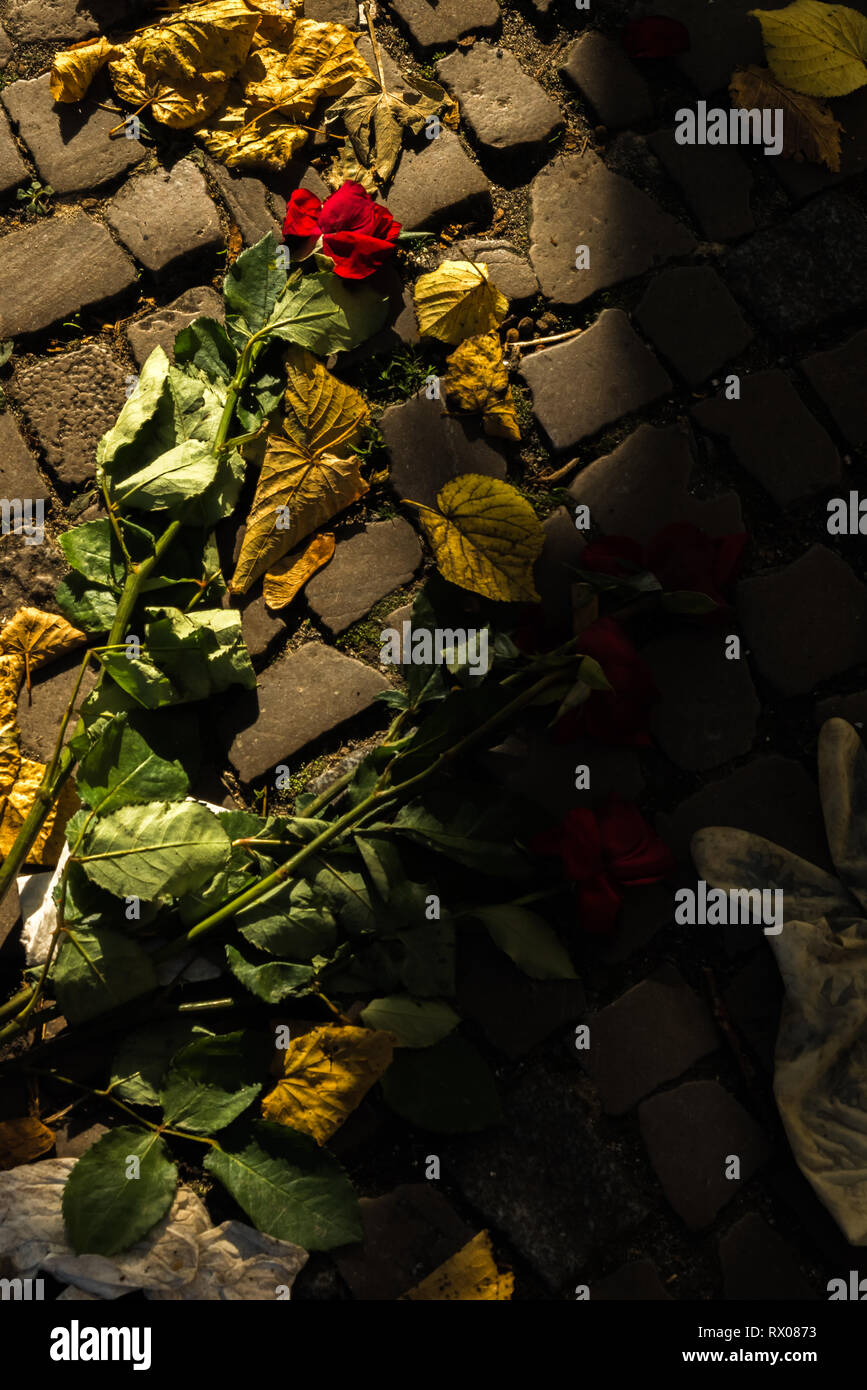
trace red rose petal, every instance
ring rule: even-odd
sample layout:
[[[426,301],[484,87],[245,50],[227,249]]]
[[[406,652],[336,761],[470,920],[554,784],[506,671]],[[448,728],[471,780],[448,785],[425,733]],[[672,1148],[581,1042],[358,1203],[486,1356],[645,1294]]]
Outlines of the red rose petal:
[[[283,235],[306,238],[318,238],[320,229],[319,215],[323,205],[315,195],[302,187],[293,191],[289,200],[283,227]]]
[[[649,16],[627,24],[622,37],[623,46],[632,59],[662,58],[673,57],[690,49],[690,39],[688,30],[680,21],[664,16]]]

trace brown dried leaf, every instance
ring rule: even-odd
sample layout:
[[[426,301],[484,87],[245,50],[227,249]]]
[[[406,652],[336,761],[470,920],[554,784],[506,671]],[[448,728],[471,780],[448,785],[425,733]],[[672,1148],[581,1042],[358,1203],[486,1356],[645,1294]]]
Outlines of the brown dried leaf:
[[[359,183],[370,193],[375,196],[379,193],[378,183],[372,172],[359,163],[351,144],[347,138],[343,143],[334,157],[328,170],[323,176],[326,183],[334,191],[340,188],[347,180]]]
[[[263,587],[266,605],[273,610],[284,608],[293,600],[307,581],[332,558],[335,548],[335,538],[333,533],[327,532],[314,537],[305,547],[281,560],[266,574]]]
[[[36,1117],[24,1117],[0,1122],[0,1171],[8,1171],[39,1157],[53,1147],[55,1140],[55,1134]]]
[[[103,37],[87,39],[55,55],[50,74],[50,89],[53,100],[58,103],[76,102],[82,99],[96,74],[111,59],[119,54],[120,50]]]
[[[86,640],[85,634],[73,627],[62,617],[33,608],[26,607],[18,610],[0,632],[0,654],[18,655],[24,658],[26,676],[29,684],[29,672],[84,644]]]
[[[480,413],[483,417],[483,428],[488,435],[520,441],[521,433],[499,337],[496,331],[464,340],[448,358],[442,384],[446,405],[450,413]]]
[[[384,1073],[392,1061],[395,1038],[392,1033],[364,1028],[324,1025],[292,1040],[286,1050],[282,1078],[261,1104],[264,1117],[310,1135],[321,1145],[331,1137]]]
[[[840,172],[840,145],[843,128],[823,101],[815,97],[796,93],[783,86],[769,69],[753,65],[733,75],[729,89],[733,107],[749,109],[783,109],[783,154],[801,160],[824,164],[833,172]]]
[[[254,168],[265,167],[282,171],[307,141],[309,132],[288,122],[279,112],[255,112],[241,104],[240,94],[233,83],[229,99],[209,124],[195,133],[213,157],[233,168]]]
[[[514,1287],[514,1274],[501,1272],[496,1265],[488,1232],[482,1231],[417,1285],[402,1296],[402,1300],[425,1301],[507,1301],[511,1299]]]
[[[236,570],[229,585],[232,593],[245,593],[252,583],[305,538],[369,490],[360,473],[360,459],[350,448],[369,419],[369,409],[360,394],[331,375],[311,352],[294,347],[286,354],[287,386],[284,398],[283,435],[270,435]]]
[[[252,47],[239,77],[245,100],[250,106],[264,108],[279,107],[300,123],[308,118],[321,98],[340,94],[359,78],[369,73],[369,68],[357,51],[350,32],[342,25],[301,19],[290,33],[275,34],[268,45]]]

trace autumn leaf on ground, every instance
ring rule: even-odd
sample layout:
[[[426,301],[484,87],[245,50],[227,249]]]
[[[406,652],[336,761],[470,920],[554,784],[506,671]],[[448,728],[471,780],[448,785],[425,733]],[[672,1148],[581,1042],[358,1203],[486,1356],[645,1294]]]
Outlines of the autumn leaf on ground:
[[[104,38],[100,37],[95,39],[86,39],[55,55],[50,74],[50,89],[53,100],[59,103],[76,102],[82,99],[96,74],[112,58],[118,55],[119,49]]]
[[[308,580],[332,558],[335,548],[335,538],[333,533],[323,533],[313,538],[302,550],[279,561],[265,576],[263,589],[266,605],[273,610],[279,610],[290,603]]]
[[[321,98],[342,94],[355,80],[369,74],[369,68],[357,50],[351,34],[344,25],[303,19],[296,23],[293,30],[272,36],[263,46],[253,45],[239,78],[247,105],[261,108],[278,106],[295,121],[305,121]]]
[[[466,339],[448,358],[441,386],[448,410],[453,413],[482,413],[483,427],[488,435],[520,441],[521,434],[499,337],[496,332]]]
[[[417,503],[408,503],[419,508],[419,520],[431,545],[438,568],[445,578],[461,587],[498,601],[538,601],[539,597],[533,582],[532,567],[544,544],[544,531],[531,505],[508,483],[485,475],[463,474],[447,482],[437,497],[439,513]]]
[[[748,109],[783,109],[783,155],[816,163],[823,163],[834,172],[840,172],[840,144],[842,128],[828,107],[816,98],[790,91],[776,79],[770,69],[752,66],[733,74],[729,89],[733,107]]]
[[[72,626],[62,617],[33,608],[26,607],[18,610],[7,624],[0,631],[0,654],[23,656],[26,685],[30,688],[30,672],[84,644],[86,640],[85,634]]]
[[[362,77],[329,107],[325,117],[326,126],[340,118],[344,125],[356,154],[362,165],[372,169],[384,184],[391,178],[402,149],[404,129],[418,135],[425,127],[428,117],[441,111],[446,101],[446,94],[437,84],[419,81],[416,88],[407,86],[398,91],[389,92],[371,72]]]
[[[420,333],[456,345],[468,338],[485,334],[498,326],[507,315],[509,307],[508,301],[490,281],[486,264],[457,260],[443,262],[436,270],[419,276],[414,287],[414,301]]]
[[[229,586],[232,593],[245,593],[252,583],[305,538],[369,490],[360,473],[360,458],[350,450],[369,418],[369,409],[358,392],[333,377],[313,354],[293,347],[287,355],[287,384],[284,400],[283,435],[270,435],[237,566]]]
[[[757,9],[748,12],[760,21],[768,62],[778,80],[792,91],[820,97],[845,96],[867,83],[867,17],[844,5],[821,3],[817,0],[795,0],[792,4],[775,11]]]
[[[240,0],[215,0],[211,3],[187,6],[176,14],[132,37],[108,67],[117,98],[137,108],[147,106],[155,120],[176,129],[195,126],[222,105],[231,78],[238,73],[248,56],[253,36],[260,22],[260,14]]]
[[[264,1100],[262,1106],[264,1117],[310,1135],[321,1145],[333,1135],[391,1063],[395,1038],[391,1033],[362,1028],[325,1025],[314,1029],[292,1041],[286,1050],[282,1077],[275,1088]]]
[[[371,172],[359,163],[351,144],[347,138],[339,148],[323,178],[333,192],[340,188],[347,181],[359,182],[364,189],[376,197],[379,191],[377,180]]]
[[[411,1290],[401,1296],[401,1300],[428,1301],[509,1301],[514,1289],[514,1274],[499,1270],[494,1259],[488,1231],[482,1231]]]
[[[55,1140],[55,1134],[36,1117],[24,1117],[0,1122],[0,1171],[7,1171],[39,1157],[53,1147]]]
[[[289,123],[280,112],[254,112],[244,105],[240,91],[233,82],[227,101],[206,124],[196,131],[196,135],[210,155],[232,168],[255,168],[264,167],[282,171],[308,140],[309,132],[299,126]]]

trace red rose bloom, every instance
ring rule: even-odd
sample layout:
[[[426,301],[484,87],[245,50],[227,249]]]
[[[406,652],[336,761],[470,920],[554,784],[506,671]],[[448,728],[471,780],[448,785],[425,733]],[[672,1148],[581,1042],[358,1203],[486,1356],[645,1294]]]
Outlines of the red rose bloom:
[[[664,16],[653,15],[632,21],[626,27],[623,33],[623,46],[632,59],[665,58],[676,56],[690,49],[690,38],[688,29],[678,20]]]
[[[597,812],[584,808],[570,810],[558,827],[535,837],[530,846],[534,853],[559,855],[567,876],[578,884],[582,926],[587,932],[606,935],[614,930],[622,898],[621,888],[656,883],[675,867],[674,855],[655,833],[635,806],[611,796]]]
[[[294,189],[289,201],[282,231],[291,249],[297,250],[312,239],[321,239],[323,252],[333,260],[335,274],[345,279],[360,280],[371,275],[382,266],[394,250],[401,228],[385,207],[380,204],[357,182],[347,181],[323,203],[306,189]]]
[[[594,690],[583,704],[565,714],[556,724],[555,737],[557,743],[571,742],[580,734],[587,734],[608,745],[647,746],[651,743],[647,715],[658,694],[650,669],[640,656],[621,626],[613,618],[604,617],[588,626],[580,636],[580,651],[598,662],[612,690]]]
[[[635,540],[622,536],[610,536],[590,544],[583,550],[581,568],[623,578],[644,570],[654,573],[665,592],[687,591],[705,594],[722,608],[727,606],[726,594],[737,575],[747,538],[745,531],[715,538],[690,522],[677,522],[665,526],[643,547]]]

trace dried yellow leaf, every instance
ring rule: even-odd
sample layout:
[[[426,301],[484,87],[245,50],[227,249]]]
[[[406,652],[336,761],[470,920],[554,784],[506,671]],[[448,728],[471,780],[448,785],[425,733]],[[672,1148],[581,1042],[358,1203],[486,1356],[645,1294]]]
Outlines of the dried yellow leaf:
[[[233,593],[243,593],[261,575],[308,536],[369,490],[360,473],[360,458],[350,450],[369,418],[369,409],[358,392],[333,377],[313,354],[295,347],[286,354],[287,385],[284,397],[283,435],[270,435],[238,562],[229,587]]]
[[[482,335],[497,327],[508,314],[509,302],[489,279],[487,266],[482,263],[456,260],[445,261],[436,269],[419,277],[414,286],[414,301],[420,333],[456,345],[467,338]]]
[[[483,428],[488,435],[520,441],[521,433],[498,333],[491,333],[467,339],[449,356],[441,385],[448,410],[457,413],[480,413],[483,417]]]
[[[411,1290],[401,1296],[402,1300],[427,1301],[507,1301],[511,1299],[514,1287],[514,1277],[512,1273],[500,1271],[496,1265],[488,1232],[482,1231]]]
[[[0,655],[0,790],[13,785],[20,762],[20,736],[17,718],[17,697],[24,675],[25,668],[23,655]]]
[[[485,475],[463,474],[447,482],[437,497],[439,513],[419,504],[419,519],[432,548],[438,568],[445,578],[461,587],[499,601],[538,601],[539,597],[534,585],[532,567],[544,544],[544,531],[531,505],[508,483]]]
[[[326,117],[326,125],[338,119],[342,121],[355,152],[362,165],[371,169],[384,184],[391,178],[402,149],[404,129],[418,135],[425,127],[428,117],[442,110],[447,100],[444,90],[436,84],[421,80],[413,87],[407,86],[390,93],[371,72],[353,84],[348,91],[329,107]]]
[[[323,176],[325,181],[334,192],[347,181],[359,182],[368,192],[375,196],[379,193],[378,183],[372,172],[360,164],[348,138],[342,144],[333,158],[328,170]]]
[[[255,112],[240,103],[240,94],[233,83],[228,101],[206,126],[196,132],[197,137],[213,157],[234,168],[251,168],[264,167],[282,171],[308,140],[309,132],[288,122],[280,113]]]
[[[294,1039],[286,1050],[282,1078],[261,1104],[264,1117],[310,1135],[321,1145],[333,1135],[391,1064],[395,1039],[392,1033],[362,1028],[324,1025]]]
[[[0,1171],[7,1171],[37,1158],[54,1146],[55,1134],[36,1117],[23,1117],[0,1122]]]
[[[21,758],[14,786],[0,789],[0,859],[8,854],[26,817],[31,809],[46,769],[44,764],[27,758]],[[44,821],[42,827],[29,852],[27,860],[28,864],[55,865],[64,845],[64,828],[68,819],[80,804],[71,783],[66,783]]]
[[[343,25],[299,19],[292,31],[274,36],[267,46],[253,47],[239,76],[246,102],[251,106],[266,108],[279,107],[297,122],[307,120],[320,98],[341,94],[360,77],[369,74],[369,69],[357,50],[350,33]]]
[[[245,64],[261,15],[241,0],[216,0],[212,3],[186,6],[181,12],[133,37],[108,67],[117,97],[137,108],[148,106],[155,120],[174,128],[188,128],[196,125],[219,108],[225,98],[229,82]]]
[[[834,172],[840,172],[840,150],[842,127],[828,107],[815,97],[794,93],[780,83],[769,69],[751,66],[734,74],[729,89],[733,106],[749,110],[769,108],[783,110],[783,155],[816,163],[823,163]]]
[[[281,560],[266,574],[263,588],[266,605],[274,611],[287,606],[295,597],[307,581],[332,558],[335,548],[335,538],[333,533],[321,533],[300,551]]]
[[[118,54],[119,49],[104,38],[100,37],[82,41],[55,55],[50,74],[50,89],[53,100],[58,103],[76,102],[82,99],[96,74],[112,58]]]
[[[774,11],[756,9],[748,12],[760,21],[769,65],[780,82],[792,91],[820,97],[845,96],[867,83],[867,17],[847,6],[823,3],[818,0],[795,0],[792,4]]]
[[[31,671],[84,644],[86,640],[85,634],[73,627],[62,617],[33,608],[25,607],[17,611],[12,618],[0,631],[0,654],[21,656],[24,661],[25,675],[29,688],[29,676]]]

